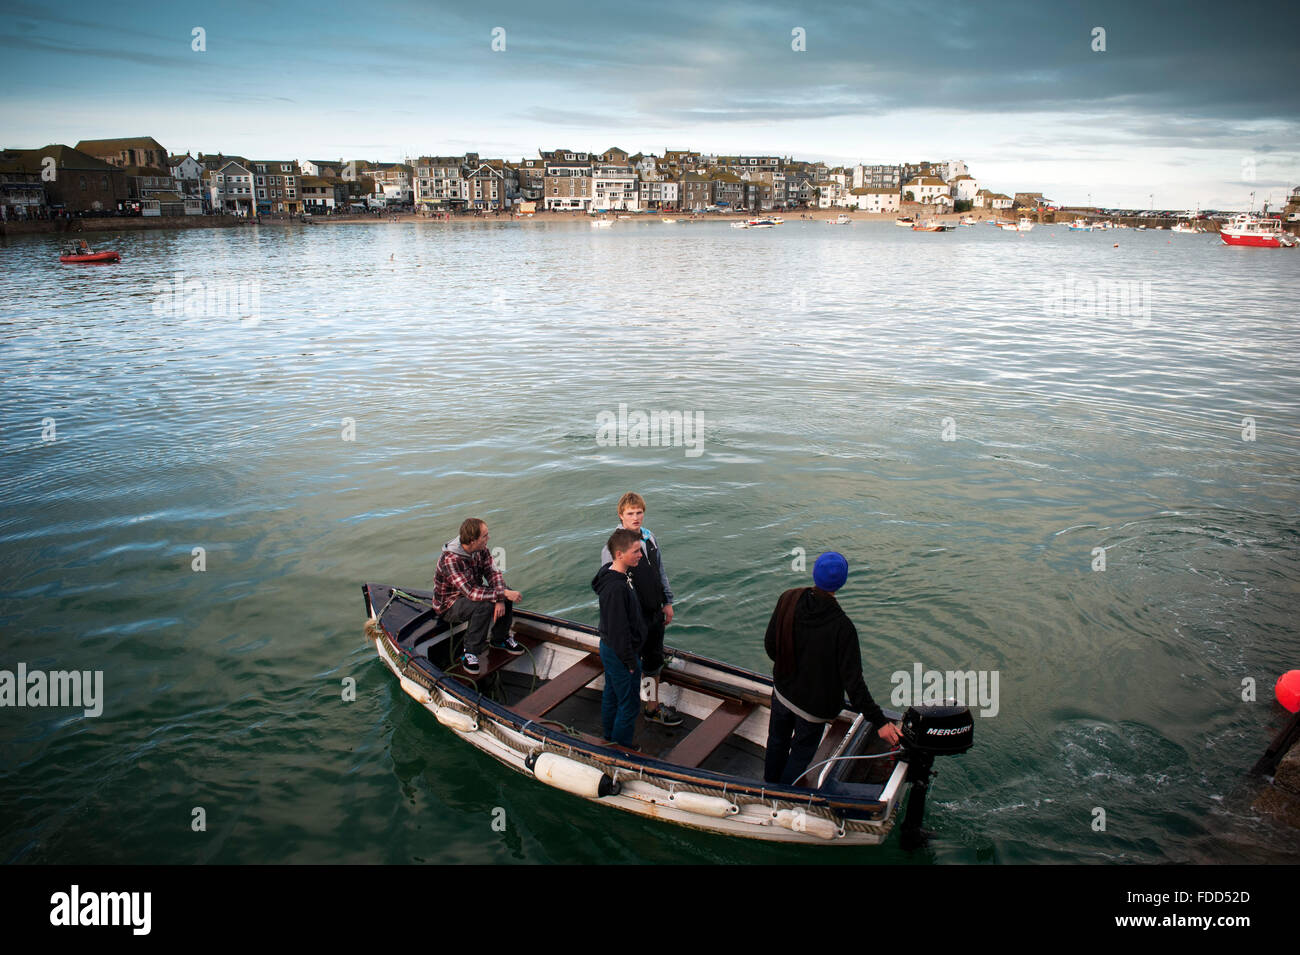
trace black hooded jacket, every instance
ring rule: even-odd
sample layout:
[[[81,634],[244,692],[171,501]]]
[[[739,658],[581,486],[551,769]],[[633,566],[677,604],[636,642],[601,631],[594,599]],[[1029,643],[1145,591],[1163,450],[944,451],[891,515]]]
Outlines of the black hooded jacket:
[[[765,635],[765,647],[769,657],[775,661],[774,685],[781,697],[808,714],[828,721],[834,719],[843,708],[843,696],[847,693],[851,709],[864,714],[878,730],[887,720],[871,696],[863,679],[860,647],[855,627],[833,595],[807,587],[794,604],[792,654],[783,667],[779,656],[780,630],[779,609],[773,613]]]
[[[628,574],[614,571],[610,564],[604,564],[593,579],[592,588],[599,596],[600,613],[598,630],[601,640],[607,643],[629,670],[634,670],[646,637],[646,626],[636,591]]]

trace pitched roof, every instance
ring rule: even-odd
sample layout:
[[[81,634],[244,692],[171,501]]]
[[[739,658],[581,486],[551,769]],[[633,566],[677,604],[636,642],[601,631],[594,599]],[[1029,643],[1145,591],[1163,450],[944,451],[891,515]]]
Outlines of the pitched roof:
[[[850,194],[855,195],[877,194],[898,195],[900,190],[887,187],[858,187],[850,190]]]
[[[16,158],[25,169],[34,172],[41,172],[43,168],[43,160],[47,157],[54,158],[56,168],[84,170],[92,170],[100,172],[120,172],[118,168],[88,154],[62,144],[53,144],[37,149],[6,150],[7,158]]]
[[[113,139],[87,140],[80,141],[75,148],[91,155],[95,155],[90,150],[101,151],[107,153],[117,153],[127,149],[154,149],[163,150],[163,146],[151,137],[131,137],[133,138]]]

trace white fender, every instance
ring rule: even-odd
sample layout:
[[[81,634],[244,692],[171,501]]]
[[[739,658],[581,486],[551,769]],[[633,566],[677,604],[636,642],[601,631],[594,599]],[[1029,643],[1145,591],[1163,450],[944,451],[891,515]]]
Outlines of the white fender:
[[[600,769],[551,753],[542,753],[536,760],[532,771],[537,779],[551,786],[588,798],[595,798],[612,793],[612,781]]]
[[[677,809],[714,817],[723,817],[736,814],[740,811],[738,806],[725,798],[700,794],[692,792],[675,792],[670,798],[670,805]]]
[[[796,832],[804,832],[828,840],[834,839],[842,835],[840,828],[829,819],[809,813],[801,809],[794,810],[781,810],[773,813],[773,823]]]
[[[436,719],[443,725],[457,731],[465,733],[478,731],[478,724],[474,717],[449,707],[439,707],[436,713]]]
[[[399,679],[402,689],[410,696],[422,705],[426,705],[433,701],[429,692],[423,687],[406,677],[399,674]]]

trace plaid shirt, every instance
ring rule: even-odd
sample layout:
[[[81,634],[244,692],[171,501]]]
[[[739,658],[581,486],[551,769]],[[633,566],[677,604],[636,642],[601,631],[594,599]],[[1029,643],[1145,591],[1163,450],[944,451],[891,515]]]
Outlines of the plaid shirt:
[[[450,550],[442,550],[435,573],[433,606],[439,614],[446,612],[460,596],[464,596],[476,601],[499,601],[503,599],[505,587],[502,575],[496,568],[490,554],[485,548],[469,554],[463,554]]]

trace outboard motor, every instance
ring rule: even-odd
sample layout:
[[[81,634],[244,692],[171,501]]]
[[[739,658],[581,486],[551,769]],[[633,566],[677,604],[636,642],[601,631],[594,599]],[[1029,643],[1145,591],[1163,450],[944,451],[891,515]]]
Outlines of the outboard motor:
[[[901,726],[903,758],[909,765],[907,781],[913,784],[902,826],[901,844],[904,849],[913,849],[925,844],[926,835],[921,828],[934,757],[944,755],[961,755],[973,745],[973,718],[968,707],[949,704],[909,707],[904,713]]]

